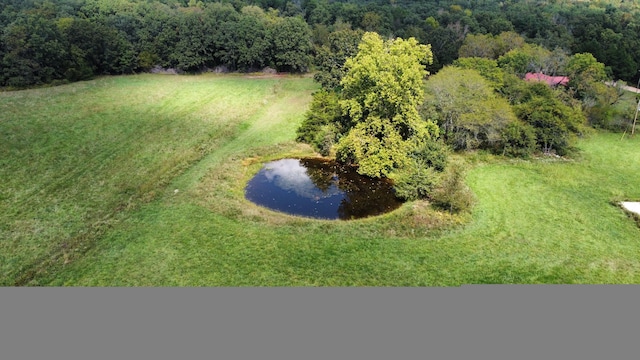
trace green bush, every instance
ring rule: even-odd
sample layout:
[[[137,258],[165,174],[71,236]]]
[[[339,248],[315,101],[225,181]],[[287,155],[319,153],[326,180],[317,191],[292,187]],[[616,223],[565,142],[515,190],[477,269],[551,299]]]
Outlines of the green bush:
[[[441,140],[435,140],[429,139],[420,143],[409,155],[409,165],[403,167],[394,173],[392,176],[397,197],[406,200],[414,200],[428,198],[432,193],[434,188],[439,184],[442,172],[446,167],[450,150],[446,144]]]
[[[312,102],[309,109],[305,115],[305,119],[297,130],[297,136],[296,140],[311,145],[317,151],[326,156],[329,154],[331,147],[335,142],[340,132],[338,128],[341,124],[341,109],[339,103],[339,95],[331,91],[322,90],[314,93]]]
[[[336,141],[337,137],[337,132],[336,128],[334,124],[330,124],[322,127],[318,133],[315,140],[313,144],[317,151],[323,156],[329,156],[332,148]]]
[[[584,124],[586,119],[581,109],[575,104],[566,104],[562,102],[560,93],[547,90],[547,93],[538,95],[534,94],[524,102],[514,107],[518,118],[534,128],[538,148],[545,153],[555,153],[562,156],[567,154],[572,149],[572,142],[576,135],[581,135],[585,130]],[[532,90],[543,89],[540,87],[531,87]]]
[[[590,125],[595,128],[608,130],[616,132],[622,132],[630,129],[635,115],[635,103],[631,107],[623,108],[610,105],[596,105],[586,110],[585,112]]]
[[[430,139],[419,145],[416,150],[413,151],[412,157],[419,161],[425,162],[426,166],[431,167],[440,172],[444,171],[447,163],[448,157],[450,151],[448,146],[441,140],[434,140]]]
[[[617,132],[622,132],[627,131],[631,128],[635,114],[635,108],[630,108],[625,111],[621,110],[615,110],[611,118],[603,126],[605,129]]]
[[[497,150],[506,156],[528,158],[536,151],[536,134],[532,126],[518,121],[509,124],[504,128],[501,134],[501,143]]]
[[[439,174],[431,167],[427,166],[424,162],[419,161],[415,161],[412,165],[397,172],[394,177],[394,187],[396,196],[402,199],[411,201],[426,198],[430,196],[434,188],[438,185],[440,178]]]
[[[439,186],[434,191],[431,199],[434,206],[438,207],[453,213],[458,213],[470,210],[474,202],[473,194],[464,182],[464,169],[461,163],[453,163],[450,164],[446,173]]]

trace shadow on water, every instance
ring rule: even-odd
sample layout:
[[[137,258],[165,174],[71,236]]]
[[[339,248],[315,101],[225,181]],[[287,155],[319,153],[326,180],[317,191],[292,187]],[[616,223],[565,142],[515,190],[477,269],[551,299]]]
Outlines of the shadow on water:
[[[247,199],[261,206],[293,215],[325,219],[340,219],[344,220],[361,218],[378,215],[394,210],[402,204],[395,196],[392,183],[385,179],[374,179],[357,174],[354,168],[323,159],[283,159],[268,163],[249,181],[245,190],[245,195]]]

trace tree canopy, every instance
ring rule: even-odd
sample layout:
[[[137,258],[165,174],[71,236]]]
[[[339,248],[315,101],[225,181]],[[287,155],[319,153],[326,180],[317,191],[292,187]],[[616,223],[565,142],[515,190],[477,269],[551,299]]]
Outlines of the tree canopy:
[[[359,164],[359,173],[374,177],[387,176],[396,168],[402,167],[407,162],[407,155],[411,147],[436,135],[438,130],[436,124],[421,119],[418,109],[423,97],[423,81],[427,73],[424,65],[432,61],[432,54],[429,46],[420,44],[413,38],[405,40],[400,38],[384,41],[379,34],[369,32],[364,34],[355,57],[347,59],[345,64],[346,74],[342,80],[343,99],[340,103],[344,114],[351,120],[353,126],[337,145],[337,157],[343,161]]]
[[[514,122],[516,118],[507,100],[497,95],[489,82],[473,69],[464,69],[456,67],[446,67],[437,74],[431,77],[427,83],[427,95],[424,107],[429,116],[437,120],[442,130],[445,141],[457,150],[462,150],[482,148],[492,148],[500,139],[500,134],[507,124]]]
[[[432,44],[433,62],[426,68],[433,73],[461,57],[481,57],[497,59],[528,44],[542,47],[556,54],[591,53],[597,61],[606,65],[607,74],[636,84],[640,64],[640,5],[636,2],[609,0],[594,2],[558,0],[539,6],[539,1],[489,1],[467,2],[444,0],[429,2],[402,0],[364,0],[342,1],[318,0],[291,1],[279,0],[117,0],[35,0],[29,1],[1,0],[0,5],[0,86],[28,86],[61,81],[75,81],[103,74],[117,74],[147,71],[156,66],[190,72],[217,68],[235,71],[251,71],[268,66],[280,71],[313,71],[314,56],[320,74],[334,85],[341,76],[340,65],[354,47],[352,35],[340,31],[375,31],[385,38],[414,38],[423,44]],[[530,65],[534,54],[534,67],[549,66],[550,61],[541,65],[538,55],[531,53],[529,48],[503,59],[517,72]],[[336,59],[336,73],[327,72],[327,64]],[[343,40],[345,47],[335,45]]]

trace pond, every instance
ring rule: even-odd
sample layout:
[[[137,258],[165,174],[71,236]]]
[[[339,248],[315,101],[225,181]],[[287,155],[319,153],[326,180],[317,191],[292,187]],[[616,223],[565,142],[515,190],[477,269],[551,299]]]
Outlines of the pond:
[[[267,163],[248,183],[245,190],[245,197],[256,204],[274,210],[293,215],[324,219],[340,219],[344,220],[361,218],[378,215],[394,210],[403,203],[395,197],[392,183],[385,179],[375,179],[359,175],[352,167],[321,159],[283,159]]]

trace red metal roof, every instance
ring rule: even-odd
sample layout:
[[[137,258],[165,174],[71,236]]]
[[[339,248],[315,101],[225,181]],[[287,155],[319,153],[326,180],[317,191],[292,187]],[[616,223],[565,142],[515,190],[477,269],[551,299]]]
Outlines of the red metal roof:
[[[569,78],[565,76],[549,76],[542,73],[528,73],[524,76],[526,81],[545,81],[548,85],[553,86],[561,85],[565,86],[569,83]]]

